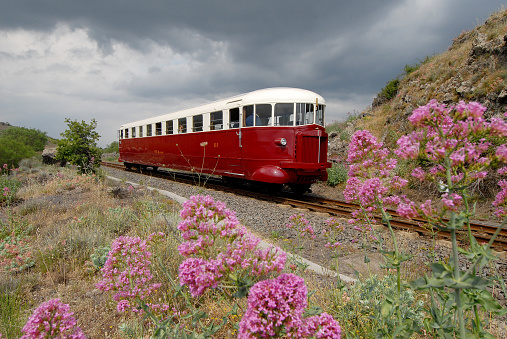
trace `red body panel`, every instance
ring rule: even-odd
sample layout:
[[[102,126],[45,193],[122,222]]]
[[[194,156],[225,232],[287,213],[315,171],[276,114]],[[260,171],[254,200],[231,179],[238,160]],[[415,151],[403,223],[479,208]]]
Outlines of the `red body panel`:
[[[318,125],[304,125],[293,127],[249,127],[238,129],[233,129],[125,139],[120,140],[120,160],[126,163],[169,168],[245,179],[270,183],[285,184],[309,184],[319,180],[327,180],[327,169],[332,165],[327,162],[327,135],[324,128]],[[286,146],[281,146],[277,141],[284,137],[287,142]]]

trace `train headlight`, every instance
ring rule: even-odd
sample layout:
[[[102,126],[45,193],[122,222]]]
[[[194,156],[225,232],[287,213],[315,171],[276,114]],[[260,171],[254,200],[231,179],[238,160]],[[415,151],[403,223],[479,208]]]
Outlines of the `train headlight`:
[[[284,138],[279,138],[275,140],[275,143],[281,146],[286,146],[287,144],[287,140]]]

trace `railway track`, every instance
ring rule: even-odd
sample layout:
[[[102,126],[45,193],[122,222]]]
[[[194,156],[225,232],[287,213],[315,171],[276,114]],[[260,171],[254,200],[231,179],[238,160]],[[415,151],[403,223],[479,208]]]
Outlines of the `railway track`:
[[[244,189],[246,187],[232,187],[224,185],[221,181],[213,177],[205,177],[199,179],[201,183],[206,180],[206,188],[210,189],[223,190],[244,196],[248,196],[253,198],[291,206],[295,208],[306,209],[315,212],[326,213],[333,216],[344,217],[350,217],[352,212],[358,208],[357,205],[338,200],[334,200],[310,195],[296,196],[293,193],[283,192],[279,195],[266,194],[255,190]],[[427,236],[431,235],[432,231],[426,226],[426,222],[422,219],[417,219],[409,220],[402,218],[393,210],[388,210],[388,212],[393,218],[390,223],[394,228],[418,233]],[[164,171],[140,171],[140,173],[154,177],[176,181],[182,183],[194,185],[199,181],[195,178],[195,174],[176,173]],[[489,242],[492,236],[497,230],[499,225],[490,223],[478,222],[472,222],[470,226],[473,234],[476,238],[478,242]],[[500,232],[493,245],[493,248],[498,251],[503,251],[507,250],[507,229],[503,228]],[[125,170],[124,166],[118,163],[102,162],[102,166]],[[435,237],[445,239],[451,236],[445,232],[441,231]],[[461,231],[457,237],[466,237],[466,231]]]

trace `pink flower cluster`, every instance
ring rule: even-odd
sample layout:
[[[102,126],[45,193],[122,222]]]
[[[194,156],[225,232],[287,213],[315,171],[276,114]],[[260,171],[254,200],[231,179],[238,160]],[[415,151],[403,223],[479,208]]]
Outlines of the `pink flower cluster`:
[[[283,337],[296,338],[341,338],[341,329],[336,320],[326,313],[308,318],[303,318],[303,314],[307,305],[307,290],[302,278],[293,274],[282,274],[276,279],[260,281],[251,288],[248,298],[248,307],[239,325],[238,339],[265,338],[279,338]]]
[[[30,249],[31,247],[26,238],[23,238],[12,233],[11,235],[4,238],[5,239],[0,239],[0,270],[4,270],[8,272],[20,272],[34,265],[34,261]]]
[[[487,108],[476,102],[466,104],[463,100],[457,106],[447,106],[432,99],[428,104],[413,111],[409,120],[418,130],[400,138],[397,143],[399,148],[394,152],[400,157],[406,159],[424,159],[432,165],[425,169],[419,167],[412,172],[412,176],[421,180],[428,179],[436,182],[441,181],[442,193],[441,199],[444,207],[442,213],[446,211],[457,211],[462,207],[463,201],[462,192],[454,192],[454,187],[465,186],[476,180],[484,178],[488,174],[486,170],[493,160],[507,163],[507,145],[501,145],[492,151],[493,145],[484,138],[485,134],[494,137],[507,137],[507,123],[501,118],[492,118],[489,122],[482,116]],[[435,210],[431,206],[431,201],[427,201],[420,206],[407,202],[401,203],[398,212],[401,216],[412,217],[419,215],[429,218]],[[451,174],[449,183],[446,175],[449,171]]]
[[[145,302],[149,296],[162,285],[158,283],[151,283],[153,276],[150,269],[152,252],[149,252],[150,242],[157,238],[163,237],[164,233],[157,233],[149,236],[147,240],[142,240],[138,237],[121,236],[114,240],[106,262],[104,266],[101,270],[103,274],[103,280],[96,284],[97,288],[103,291],[117,291],[113,298],[118,302],[117,307],[118,312],[124,312],[130,309],[135,312],[143,312],[139,308],[136,302],[137,298],[143,301],[153,310],[166,310],[170,307],[162,303],[162,305]]]
[[[248,232],[244,227],[240,226],[234,212],[226,209],[225,204],[219,201],[214,201],[211,196],[192,196],[192,197],[183,204],[183,208],[180,214],[183,219],[178,226],[185,241],[178,248],[180,254],[186,257],[179,267],[180,284],[188,286],[193,296],[201,295],[209,288],[215,288],[222,282],[229,278],[230,273],[238,275],[247,275],[257,277],[261,277],[271,272],[279,272],[284,268],[286,260],[286,253],[277,248],[270,247],[265,249],[256,249],[261,240]]]
[[[326,248],[335,249],[335,250],[343,245],[342,244],[339,240],[338,242],[337,238],[339,233],[344,231],[344,226],[342,222],[335,217],[331,217],[333,218],[330,218],[325,221],[328,227],[327,228],[329,229],[325,229],[323,230],[323,234],[328,240],[328,241],[325,245]]]
[[[482,136],[502,137],[507,136],[507,124],[503,119],[493,118],[488,122],[483,116],[486,108],[476,102],[466,103],[462,101],[457,105],[448,107],[444,104],[440,104],[435,100],[431,100],[428,104],[413,111],[409,119],[413,125],[420,129],[410,134],[402,137],[398,141],[398,149],[394,152],[403,159],[415,159],[419,157],[426,159],[435,165],[426,171],[418,167],[413,173],[414,177],[421,179],[427,178],[434,179],[438,177],[445,177],[445,159],[449,159],[449,163],[455,170],[452,179],[453,183],[460,183],[469,179],[479,179],[485,177],[486,173],[483,169],[490,164],[492,159],[484,154],[492,145]],[[500,161],[507,160],[507,148],[503,145],[497,148],[497,157]]]
[[[77,322],[73,315],[68,304],[61,303],[59,299],[52,299],[40,305],[33,313],[21,331],[25,334],[20,339],[50,338],[81,339],[86,338],[81,329],[77,326]]]
[[[350,163],[349,176],[344,193],[345,199],[349,202],[354,202],[360,204],[362,210],[353,213],[353,217],[359,219],[364,219],[363,211],[367,213],[370,222],[374,222],[373,212],[386,205],[397,206],[402,201],[402,197],[394,194],[395,191],[405,186],[408,181],[391,173],[397,164],[397,160],[389,157],[389,152],[369,131],[356,131],[352,137],[349,147],[349,152],[347,161]],[[350,222],[354,223],[357,219],[352,219]]]
[[[298,236],[308,236],[312,239],[315,239],[315,233],[313,228],[309,221],[304,217],[304,214],[301,214],[297,215],[293,215],[289,217],[289,223],[285,225],[289,228],[294,229],[295,229],[298,234]]]
[[[498,182],[498,183],[501,188],[500,192],[497,195],[493,204],[496,208],[495,213],[498,217],[503,217],[507,216],[507,180],[502,180]]]

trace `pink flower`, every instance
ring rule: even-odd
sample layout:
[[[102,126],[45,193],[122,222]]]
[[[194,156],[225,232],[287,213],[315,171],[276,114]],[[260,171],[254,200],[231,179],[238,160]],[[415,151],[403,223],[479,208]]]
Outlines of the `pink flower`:
[[[77,322],[73,315],[68,304],[61,303],[59,299],[52,299],[38,306],[21,331],[25,334],[20,339],[49,338],[60,338],[79,339],[86,338],[81,329],[77,326]]]
[[[341,328],[336,320],[330,315],[324,312],[322,314],[305,319],[302,328],[301,332],[305,334],[305,338],[314,337],[318,339],[341,339]]]
[[[209,196],[193,196],[183,204],[183,208],[180,214],[183,219],[177,227],[186,241],[179,245],[178,250],[186,258],[180,266],[179,270],[180,284],[188,286],[193,296],[201,295],[209,288],[217,288],[219,284],[228,280],[231,274],[238,276],[247,276],[258,279],[272,272],[280,273],[286,262],[286,253],[277,248],[256,249],[261,240],[248,232],[245,227],[239,225],[234,213],[226,208],[225,204],[219,201],[215,201]]]
[[[396,211],[400,216],[404,217],[409,219],[417,217],[418,215],[417,211],[415,207],[415,203],[411,201],[408,201],[404,203],[400,203]]]
[[[261,338],[280,337],[284,329],[287,333],[296,332],[302,325],[302,315],[307,305],[307,290],[303,279],[291,273],[289,274],[283,274],[274,279],[261,281],[257,283],[250,289],[250,293],[248,297],[248,307],[239,325],[239,333],[238,338]]]
[[[97,288],[103,291],[115,291],[114,300],[118,302],[117,310],[121,312],[126,311],[130,305],[132,312],[143,312],[137,308],[137,298],[144,301],[156,290],[162,285],[159,283],[151,283],[153,276],[150,269],[152,253],[148,251],[150,246],[148,243],[154,239],[162,237],[163,233],[149,235],[148,241],[135,237],[120,236],[114,241],[108,254],[108,257],[104,266],[101,270],[103,274],[103,280],[96,284]],[[146,303],[149,307],[166,309],[168,305],[162,305]]]
[[[247,309],[239,325],[239,331],[238,338],[242,339],[257,338],[277,338],[286,335],[292,338],[341,338],[341,329],[337,321],[326,313],[308,318],[303,318],[304,311],[307,306],[307,290],[302,278],[291,273],[281,275],[275,279],[258,282],[251,289],[248,298]]]

